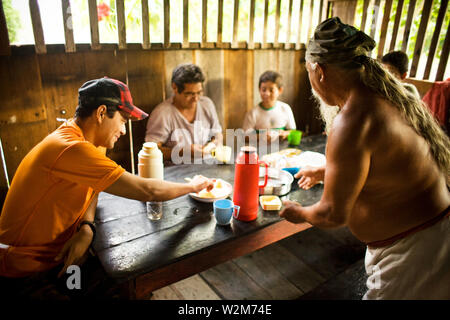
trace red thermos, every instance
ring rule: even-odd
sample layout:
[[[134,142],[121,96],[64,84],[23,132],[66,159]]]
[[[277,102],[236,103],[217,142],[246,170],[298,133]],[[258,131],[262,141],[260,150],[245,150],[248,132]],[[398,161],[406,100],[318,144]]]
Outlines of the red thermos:
[[[236,159],[235,166],[234,191],[233,200],[234,204],[240,206],[239,215],[235,218],[242,221],[251,221],[257,219],[258,209],[258,204],[259,188],[264,188],[267,184],[268,174],[268,168],[267,164],[259,160],[255,147],[247,146],[241,147],[241,149]],[[265,171],[264,184],[259,186],[259,164],[265,164]]]

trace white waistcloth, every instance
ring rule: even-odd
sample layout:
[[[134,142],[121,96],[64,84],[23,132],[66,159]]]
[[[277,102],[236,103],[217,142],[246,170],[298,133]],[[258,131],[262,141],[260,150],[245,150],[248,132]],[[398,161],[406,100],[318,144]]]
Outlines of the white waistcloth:
[[[365,260],[365,267],[368,275],[367,284],[368,290],[364,296],[364,300],[382,299],[387,300],[394,299],[398,300],[427,299],[450,299],[450,217],[445,217],[432,226],[401,239],[391,245],[379,248],[367,248]]]

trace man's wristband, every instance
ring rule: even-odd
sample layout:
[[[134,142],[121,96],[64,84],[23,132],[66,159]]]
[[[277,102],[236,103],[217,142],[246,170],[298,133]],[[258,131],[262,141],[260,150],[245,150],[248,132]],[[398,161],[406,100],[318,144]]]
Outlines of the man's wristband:
[[[81,221],[78,227],[77,231],[79,231],[82,226],[84,225],[88,225],[91,229],[93,233],[92,243],[94,241],[96,234],[96,228],[94,223],[89,221]]]

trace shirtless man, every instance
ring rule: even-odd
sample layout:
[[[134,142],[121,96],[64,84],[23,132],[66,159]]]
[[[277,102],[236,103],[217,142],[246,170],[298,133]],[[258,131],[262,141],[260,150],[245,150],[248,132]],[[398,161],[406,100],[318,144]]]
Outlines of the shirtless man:
[[[324,179],[324,190],[321,200],[313,205],[303,208],[298,202],[284,201],[285,208],[279,215],[294,223],[308,222],[320,228],[348,227],[356,237],[368,245],[365,260],[369,288],[364,299],[450,299],[450,220],[448,216],[450,197],[446,183],[449,177],[450,161],[450,141],[418,98],[407,93],[401,83],[383,69],[379,63],[368,56],[368,52],[375,47],[375,42],[364,33],[344,24],[337,17],[321,22],[309,44],[306,53],[306,66],[312,88],[325,104],[339,107],[339,112],[332,123],[326,150],[327,163],[325,170],[316,170],[313,175],[305,171],[298,174],[309,175],[309,187],[319,180]]]

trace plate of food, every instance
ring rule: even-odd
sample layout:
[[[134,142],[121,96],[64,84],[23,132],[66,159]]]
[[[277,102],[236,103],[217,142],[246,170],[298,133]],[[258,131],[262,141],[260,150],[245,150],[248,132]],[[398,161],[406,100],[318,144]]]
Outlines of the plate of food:
[[[232,188],[231,184],[222,179],[212,179],[214,182],[214,188],[209,191],[206,190],[206,188],[196,193],[190,193],[189,195],[194,199],[198,201],[205,202],[210,203],[208,202],[213,202],[216,200],[224,199],[228,197],[232,192]]]

